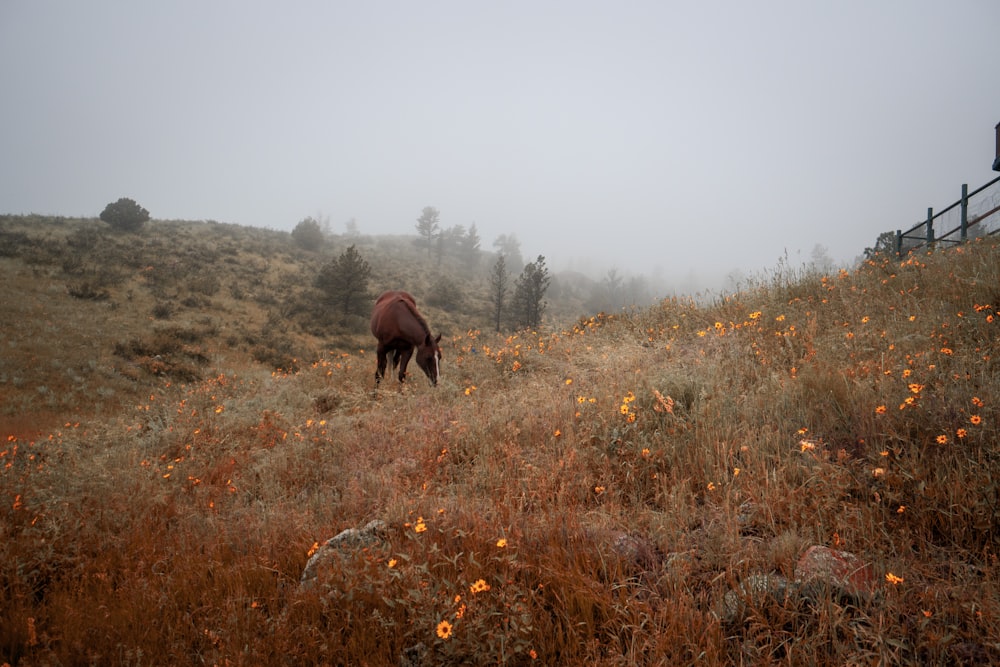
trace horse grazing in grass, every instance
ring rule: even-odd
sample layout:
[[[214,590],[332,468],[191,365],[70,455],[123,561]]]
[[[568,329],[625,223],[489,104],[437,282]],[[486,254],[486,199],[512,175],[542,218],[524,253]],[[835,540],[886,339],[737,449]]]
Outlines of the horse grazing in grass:
[[[436,386],[440,376],[440,363],[442,356],[439,344],[442,336],[433,337],[426,321],[418,311],[413,297],[407,291],[386,291],[376,300],[371,319],[371,331],[378,341],[377,352],[378,363],[375,376],[377,386],[384,376],[388,359],[391,354],[393,368],[399,366],[398,378],[400,382],[404,381],[410,356],[416,351],[416,362],[430,380],[431,384]]]

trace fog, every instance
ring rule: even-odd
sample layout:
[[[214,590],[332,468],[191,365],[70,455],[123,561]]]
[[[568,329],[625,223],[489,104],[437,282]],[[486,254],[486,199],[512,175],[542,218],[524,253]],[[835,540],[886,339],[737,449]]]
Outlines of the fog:
[[[442,228],[476,225],[486,251],[499,234],[516,234],[526,260],[544,254],[550,267],[591,273],[647,274],[668,283],[719,285],[726,275],[750,275],[787,257],[793,263],[810,261],[818,247],[837,264],[849,264],[884,231],[907,227],[958,199],[963,181],[975,188],[993,177],[994,127],[1000,118],[996,44],[1000,5],[995,0],[847,2],[376,2],[140,2],[11,0],[0,5],[0,212],[96,216],[109,201],[131,196],[159,219],[208,219],[289,231],[307,215],[327,222],[336,234],[352,220],[361,234],[412,234],[424,206],[437,208]]]

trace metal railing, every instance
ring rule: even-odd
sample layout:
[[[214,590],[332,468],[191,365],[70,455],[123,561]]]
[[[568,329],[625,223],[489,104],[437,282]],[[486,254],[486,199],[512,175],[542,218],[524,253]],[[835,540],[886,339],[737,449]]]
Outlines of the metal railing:
[[[904,231],[897,230],[895,237],[895,251],[899,257],[916,249],[939,243],[962,243],[968,240],[971,228],[974,236],[992,235],[1000,232],[1000,226],[990,231],[985,221],[1000,211],[1000,177],[998,177],[969,193],[967,184],[962,184],[962,195],[959,200],[935,214],[932,208],[928,208],[927,219]],[[942,225],[958,217],[958,225],[943,234],[935,236],[935,221]]]

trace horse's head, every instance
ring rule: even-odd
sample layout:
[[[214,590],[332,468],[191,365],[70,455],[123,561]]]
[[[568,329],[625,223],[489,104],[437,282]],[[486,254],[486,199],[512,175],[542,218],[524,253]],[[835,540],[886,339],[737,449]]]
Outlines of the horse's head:
[[[416,354],[416,361],[418,365],[424,372],[430,380],[431,384],[436,386],[440,377],[440,363],[442,358],[442,354],[439,345],[441,338],[440,334],[434,339],[428,334],[422,344],[417,347]]]

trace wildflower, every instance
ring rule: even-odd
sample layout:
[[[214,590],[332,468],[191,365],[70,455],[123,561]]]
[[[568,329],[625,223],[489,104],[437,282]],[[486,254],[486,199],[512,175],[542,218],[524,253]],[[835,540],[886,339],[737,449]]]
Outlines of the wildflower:
[[[314,542],[314,543],[310,548],[307,553],[307,556],[310,557],[318,550],[320,546],[318,542]]]
[[[388,568],[395,568],[395,567],[398,563],[397,559],[391,558],[387,563]]]
[[[712,482],[709,482],[706,487],[709,492],[713,491],[716,489],[716,485]]]
[[[885,473],[885,469],[880,467],[878,467],[872,470],[874,478],[875,477],[879,477],[884,475]]]
[[[906,506],[904,505],[900,505],[897,510],[897,513],[900,514],[904,513],[906,509]]]
[[[669,395],[665,396],[658,391],[654,389],[653,392],[657,402],[653,409],[658,412],[662,412],[673,413],[674,401]]]
[[[567,378],[565,381],[565,385],[571,385],[573,382],[572,378]]]
[[[586,397],[582,396],[578,396],[577,399],[578,404],[582,404],[586,402],[587,401]]]
[[[964,428],[959,428],[956,432],[956,436],[959,438],[963,438],[967,437],[967,430]]]
[[[465,395],[468,396],[477,389],[475,385],[471,385],[464,390]]]
[[[814,450],[816,446],[816,443],[812,441],[805,439],[801,439],[799,445],[800,443],[800,452],[805,453],[803,452]]]
[[[437,626],[436,630],[437,636],[443,639],[448,640],[452,634],[453,626],[446,620],[442,620]]]
[[[944,347],[940,349],[940,352],[945,355],[949,355],[949,356],[953,354],[953,350],[950,348]]]
[[[520,362],[515,360],[511,368],[512,372],[515,372],[519,370],[522,366]]]
[[[644,458],[649,458],[650,454],[650,449],[648,448],[643,448],[641,455]]]
[[[538,656],[537,652],[533,649],[532,648],[529,652],[529,656],[530,656],[532,660],[537,660]]]
[[[600,495],[604,493],[606,489],[602,486],[599,485],[594,487],[594,491],[596,495]]]
[[[974,415],[970,416],[970,422],[974,425],[980,425],[982,421],[981,417],[978,415]]]
[[[554,437],[559,437],[563,434],[562,433],[560,429],[556,429],[554,432]]]
[[[467,608],[463,602],[456,611],[454,615],[457,620],[463,618]],[[458,597],[460,596],[456,596],[456,598]]]
[[[733,478],[738,477],[741,471],[741,469],[737,467],[733,469]]]
[[[473,594],[477,594],[481,592],[485,592],[490,590],[491,586],[483,579],[479,579],[470,586],[470,592]]]
[[[912,394],[918,394],[924,389],[925,385],[917,383],[909,383],[908,387]]]
[[[978,397],[972,397],[971,401],[973,405],[980,408],[984,406],[984,401]]]
[[[418,517],[417,523],[413,526],[416,533],[421,533],[427,530],[427,527],[422,517]]]
[[[936,442],[939,444],[947,444],[948,440],[948,436],[944,434],[943,434],[936,436]]]
[[[499,548],[504,548],[507,546],[507,542],[506,538],[501,538],[496,542],[496,546]]]
[[[904,578],[897,576],[890,572],[885,575],[886,581],[891,584],[896,585],[903,582]]]
[[[875,409],[875,413],[880,415],[885,414],[887,409],[885,405],[880,405]]]

